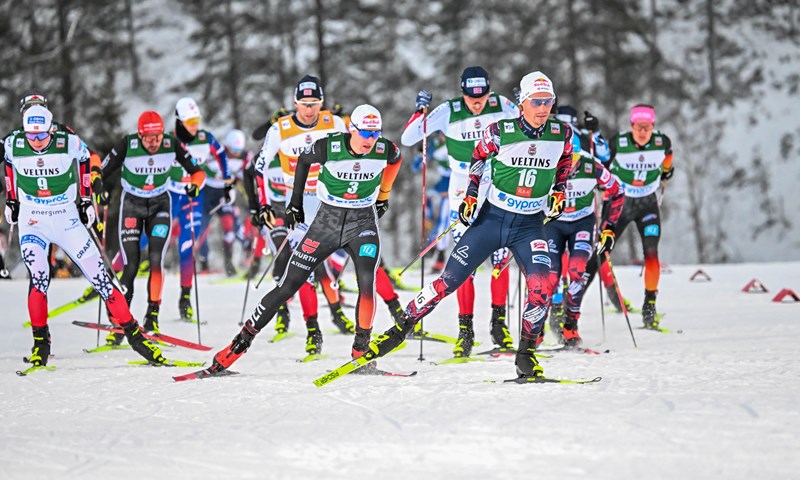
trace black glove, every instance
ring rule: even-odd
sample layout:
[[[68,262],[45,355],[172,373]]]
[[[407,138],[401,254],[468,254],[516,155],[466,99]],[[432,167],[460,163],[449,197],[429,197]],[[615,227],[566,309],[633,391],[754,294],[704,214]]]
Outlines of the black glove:
[[[234,196],[232,194],[233,185],[232,183],[230,184],[226,184],[224,187],[224,193],[223,191],[224,199],[224,203],[228,205],[232,204],[234,200]]]
[[[663,181],[667,181],[667,180],[671,179],[674,173],[674,166],[670,166],[668,170],[662,170],[662,171],[660,179]]]
[[[260,207],[257,216],[257,223],[270,229],[274,228],[276,222],[276,218],[273,210],[270,205],[264,205]]]
[[[588,130],[593,132],[599,130],[599,120],[588,111],[584,111],[584,127]]]
[[[615,241],[615,232],[613,227],[607,226],[602,230],[597,246],[597,251],[598,255],[602,255],[606,251],[610,254],[614,247]]]
[[[96,217],[96,212],[93,204],[90,198],[82,197],[78,205],[78,210],[80,219],[82,223],[88,227],[90,227],[95,223]]]
[[[200,191],[199,187],[192,183],[190,183],[185,187],[186,193],[189,197],[194,198],[198,196]]]
[[[260,221],[259,210],[257,209],[250,209],[250,214],[251,224],[255,227],[259,226],[260,225]]]
[[[384,200],[382,201],[378,200],[375,205],[377,213],[378,218],[380,218],[388,211],[389,207],[389,202],[388,200]]]
[[[5,219],[10,225],[14,225],[18,222],[19,210],[19,201],[11,199],[7,199],[5,207]]]
[[[420,111],[429,107],[432,100],[432,94],[425,90],[420,90],[416,97],[416,107],[418,111]]]
[[[305,218],[304,217],[303,207],[290,204],[285,211],[287,223],[287,227],[290,229],[294,229],[297,224],[304,223]]]

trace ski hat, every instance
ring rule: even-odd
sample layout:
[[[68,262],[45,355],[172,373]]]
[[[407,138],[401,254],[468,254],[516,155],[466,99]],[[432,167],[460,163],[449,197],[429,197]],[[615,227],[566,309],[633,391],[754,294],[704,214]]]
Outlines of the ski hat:
[[[555,118],[572,126],[577,126],[577,110],[573,107],[569,105],[565,105],[563,106],[559,106],[556,113]]]
[[[240,153],[244,151],[246,144],[246,135],[242,130],[234,129],[229,132],[225,138],[224,142],[225,148],[235,153]]]
[[[24,113],[26,109],[34,105],[40,105],[46,108],[47,106],[47,101],[46,97],[40,90],[36,89],[31,89],[26,92],[20,100],[20,113]]]
[[[306,75],[299,82],[294,91],[294,99],[297,101],[302,98],[315,98],[320,100],[324,100],[323,90],[320,81],[317,77]]]
[[[176,117],[182,122],[192,118],[200,118],[201,114],[198,106],[192,98],[188,97],[182,97],[176,104]]]
[[[461,76],[461,88],[464,94],[470,97],[477,98],[485,95],[490,91],[489,74],[485,69],[479,66],[466,67]]]
[[[653,106],[641,104],[633,107],[630,112],[630,121],[632,125],[638,122],[646,122],[650,123],[655,124],[655,111]]]
[[[363,104],[356,107],[353,111],[350,117],[351,127],[360,130],[367,130],[378,131],[382,130],[382,121],[380,112],[374,106],[367,104]]]
[[[33,105],[24,112],[23,119],[23,129],[25,133],[32,133],[49,132],[52,125],[52,114],[48,109],[41,105]]]
[[[554,90],[552,82],[546,75],[539,71],[535,71],[524,76],[520,83],[520,104],[532,95],[538,93],[547,93],[554,97],[556,96]]]
[[[164,130],[163,118],[155,111],[145,111],[140,116],[138,120],[138,132],[140,136],[156,134],[163,134]]]

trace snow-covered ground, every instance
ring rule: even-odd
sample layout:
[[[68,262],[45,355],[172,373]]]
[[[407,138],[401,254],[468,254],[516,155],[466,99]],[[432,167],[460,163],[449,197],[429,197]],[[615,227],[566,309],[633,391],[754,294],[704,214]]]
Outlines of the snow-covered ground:
[[[563,353],[542,361],[548,376],[604,379],[591,385],[502,385],[483,382],[514,376],[512,358],[438,367],[429,362],[450,357],[451,345],[424,343],[425,362],[418,362],[419,342],[379,362],[382,368],[400,371],[420,370],[414,378],[347,377],[318,389],[310,381],[349,357],[351,337],[329,334],[324,339],[329,359],[305,365],[294,361],[302,356],[305,335],[298,304],[292,305],[294,338],[270,345],[272,324],[235,366],[240,376],[174,384],[171,376],[187,370],[128,366],[137,357],[128,350],[89,355],[80,349],[95,346],[95,332],[69,325],[75,319],[94,321],[98,312],[95,303],[51,320],[55,371],[15,376],[31,346],[30,331],[20,326],[26,318],[26,279],[0,284],[0,445],[0,478],[183,478],[539,478],[797,478],[800,469],[799,366],[796,352],[800,334],[800,304],[771,303],[774,292],[786,286],[800,292],[799,263],[702,266],[714,279],[706,284],[688,281],[697,266],[678,266],[662,277],[659,309],[667,313],[662,325],[685,333],[665,334],[635,330],[639,348],[634,350],[623,316],[606,313],[606,339],[603,343],[597,286],[591,286],[580,327],[587,346],[612,353],[597,356]],[[222,349],[236,333],[245,284],[213,284],[214,276],[201,280],[203,342]],[[196,327],[169,319],[177,317],[177,279],[170,275],[165,291],[161,325],[164,332],[196,340]],[[450,297],[425,321],[426,329],[456,336],[456,300]],[[478,274],[477,339],[488,342],[488,274]],[[53,307],[80,295],[85,283],[77,280],[54,280],[49,300]],[[637,267],[617,268],[624,292],[638,306],[643,298]],[[165,355],[186,360],[209,360],[212,354],[169,348]],[[746,294],[739,291],[754,276],[770,288],[770,294]],[[145,284],[139,279],[135,313],[143,315]],[[381,331],[389,325],[389,315],[381,303],[375,325]],[[322,328],[332,328],[322,300]],[[402,291],[404,302],[414,294]]]

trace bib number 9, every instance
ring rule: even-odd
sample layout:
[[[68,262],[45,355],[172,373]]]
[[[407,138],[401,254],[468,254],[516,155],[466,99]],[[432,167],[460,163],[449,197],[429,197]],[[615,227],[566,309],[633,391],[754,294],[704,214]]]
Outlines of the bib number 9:
[[[39,190],[48,190],[48,184],[47,179],[43,177],[39,177],[37,180],[37,183]]]

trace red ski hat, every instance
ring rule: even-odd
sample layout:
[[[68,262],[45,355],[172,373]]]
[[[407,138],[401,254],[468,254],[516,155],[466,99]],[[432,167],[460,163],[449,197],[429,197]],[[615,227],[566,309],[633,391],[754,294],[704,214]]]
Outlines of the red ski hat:
[[[140,116],[138,120],[138,132],[140,136],[155,134],[162,134],[164,131],[164,125],[162,117],[156,111],[145,111]]]

